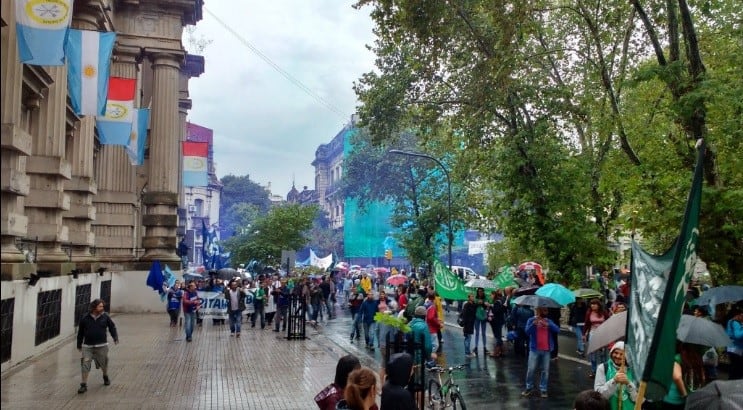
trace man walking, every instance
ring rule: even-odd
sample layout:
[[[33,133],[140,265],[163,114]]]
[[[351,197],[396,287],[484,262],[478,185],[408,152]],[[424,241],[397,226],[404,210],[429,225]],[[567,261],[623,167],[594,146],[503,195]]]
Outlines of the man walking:
[[[548,394],[547,390],[549,374],[550,360],[550,352],[554,349],[554,345],[552,335],[558,333],[560,329],[554,322],[547,317],[548,313],[548,309],[543,307],[538,307],[536,315],[528,320],[525,328],[525,332],[528,336],[529,340],[529,347],[528,366],[526,378],[526,388],[522,393],[522,397],[528,397],[531,393],[534,383],[534,376],[538,367],[541,367],[542,374],[539,386],[540,394],[542,398],[547,398]]]
[[[97,367],[102,369],[104,385],[110,385],[110,380],[107,373],[108,367],[108,353],[107,330],[110,332],[115,344],[118,344],[118,336],[116,327],[113,321],[104,311],[105,302],[101,299],[95,299],[90,304],[90,312],[82,317],[79,323],[77,337],[77,349],[82,352],[81,365],[81,382],[77,393],[81,394],[87,392],[87,381],[89,373],[91,369],[91,362],[95,361]]]
[[[191,342],[193,330],[196,322],[196,315],[201,303],[196,288],[196,284],[194,281],[190,281],[186,290],[183,294],[182,304],[184,316],[184,328],[187,342]]]
[[[234,279],[229,284],[229,288],[224,290],[224,297],[228,302],[228,310],[230,330],[230,336],[240,337],[242,317],[242,312],[246,309],[245,302],[246,294],[242,288],[238,288],[238,280]]]
[[[265,309],[264,309],[267,297],[266,289],[260,277],[257,282],[257,288],[254,292],[254,313],[251,320],[251,328],[255,328],[256,319],[260,318],[261,329],[265,329]]]

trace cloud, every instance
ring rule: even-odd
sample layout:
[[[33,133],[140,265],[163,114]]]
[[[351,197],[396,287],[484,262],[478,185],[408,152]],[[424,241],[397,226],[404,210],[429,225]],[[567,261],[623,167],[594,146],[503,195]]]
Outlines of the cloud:
[[[263,185],[271,184],[273,193],[285,196],[295,179],[298,190],[304,185],[314,189],[314,169],[311,165],[317,146],[329,142],[350,119],[358,104],[352,85],[363,73],[373,70],[374,55],[365,47],[375,41],[368,9],[353,9],[350,1],[328,0],[285,0],[277,2],[216,1],[206,3],[203,20],[197,24],[193,37],[213,41],[204,49],[205,73],[190,80],[189,89],[193,105],[188,120],[214,130],[214,151],[217,175],[250,175],[251,180]],[[335,113],[294,84],[217,21],[212,13],[278,67],[342,113]],[[188,35],[184,35],[184,45],[190,50]]]

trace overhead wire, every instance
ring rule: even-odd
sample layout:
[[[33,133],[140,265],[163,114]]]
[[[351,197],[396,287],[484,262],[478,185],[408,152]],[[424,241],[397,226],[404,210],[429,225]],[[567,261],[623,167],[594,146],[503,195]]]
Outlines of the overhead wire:
[[[272,60],[260,50],[243,37],[226,23],[207,8],[203,6],[203,10],[211,16],[226,30],[234,36],[244,45],[265,62],[286,79],[333,113],[339,116],[342,120],[346,120],[348,116],[339,109],[289,73]]]

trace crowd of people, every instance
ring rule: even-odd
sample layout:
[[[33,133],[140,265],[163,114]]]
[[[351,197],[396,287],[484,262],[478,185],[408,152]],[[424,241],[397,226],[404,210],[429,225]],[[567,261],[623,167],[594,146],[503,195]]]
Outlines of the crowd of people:
[[[339,362],[335,383],[315,398],[321,408],[373,408],[377,378],[385,386],[381,391],[400,392],[396,387],[405,386],[414,372],[408,368],[408,358],[395,355],[387,357],[386,344],[398,335],[398,329],[386,324],[379,318],[387,315],[405,318],[410,328],[409,339],[422,341],[423,362],[432,367],[443,344],[444,314],[454,303],[442,300],[430,283],[409,281],[397,286],[389,286],[382,280],[364,274],[357,278],[334,278],[329,275],[287,282],[285,278],[260,276],[254,281],[231,280],[225,284],[190,281],[184,291],[179,282],[167,289],[167,307],[171,326],[177,326],[179,311],[183,311],[186,340],[191,341],[200,305],[197,290],[202,289],[223,292],[227,306],[230,336],[240,337],[243,322],[277,331],[285,330],[289,294],[301,295],[307,303],[307,322],[312,324],[335,319],[337,306],[347,309],[352,319],[349,335],[351,343],[362,343],[370,352],[378,348],[382,351],[382,365],[377,372],[359,368],[358,359]],[[494,358],[502,358],[507,350],[525,362],[526,377],[522,397],[537,395],[544,398],[549,396],[549,363],[557,359],[560,310],[511,303],[516,296],[514,289],[486,291],[478,287],[465,302],[456,307],[464,338],[463,349],[465,356],[472,357],[482,354]],[[638,395],[638,379],[624,355],[625,345],[620,341],[588,354],[590,365],[589,377],[594,379],[594,394],[586,394],[583,401],[589,403],[603,397],[612,409],[633,407]],[[681,409],[689,393],[714,380],[719,353],[714,349],[700,351],[698,347],[678,342],[673,383],[662,403],[648,403],[646,408]],[[578,356],[584,357],[593,332],[613,315],[626,310],[624,289],[619,289],[614,295],[586,300],[579,297],[569,308],[568,326],[575,332]],[[740,379],[743,371],[743,315],[740,306],[733,306],[723,324],[733,343],[726,352],[730,360],[729,379]],[[414,408],[400,405],[408,400],[394,399],[395,407],[387,406],[383,397],[382,408]],[[692,310],[696,316],[709,317],[706,307],[697,307]],[[248,291],[253,297],[250,306],[245,303]],[[410,366],[421,358],[410,356]],[[577,397],[576,408],[592,408],[583,406]],[[506,341],[512,348],[505,350]]]

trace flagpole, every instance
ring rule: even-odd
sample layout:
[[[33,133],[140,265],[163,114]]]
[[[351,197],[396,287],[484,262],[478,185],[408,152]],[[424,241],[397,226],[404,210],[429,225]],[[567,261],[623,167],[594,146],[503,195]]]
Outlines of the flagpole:
[[[641,410],[642,406],[642,404],[644,401],[644,397],[647,385],[646,381],[641,381],[640,384],[637,397],[635,404],[635,410]]]

